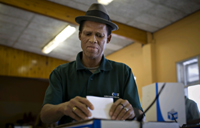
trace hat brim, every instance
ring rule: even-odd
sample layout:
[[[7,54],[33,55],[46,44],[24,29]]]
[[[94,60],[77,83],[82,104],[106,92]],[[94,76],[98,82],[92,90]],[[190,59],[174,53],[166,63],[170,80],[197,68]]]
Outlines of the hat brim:
[[[93,16],[79,16],[75,18],[75,20],[78,24],[82,23],[80,22],[85,20],[85,21],[89,20],[87,21],[92,21],[106,24],[110,26],[111,26],[112,30],[113,31],[118,29],[118,26],[116,24],[101,18]]]

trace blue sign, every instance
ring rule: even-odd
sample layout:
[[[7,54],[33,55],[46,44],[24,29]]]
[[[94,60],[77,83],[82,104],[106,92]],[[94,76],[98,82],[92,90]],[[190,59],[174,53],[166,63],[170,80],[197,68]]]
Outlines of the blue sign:
[[[172,110],[168,112],[168,119],[173,120],[179,119],[178,118],[178,112],[176,110],[175,112],[173,108]]]

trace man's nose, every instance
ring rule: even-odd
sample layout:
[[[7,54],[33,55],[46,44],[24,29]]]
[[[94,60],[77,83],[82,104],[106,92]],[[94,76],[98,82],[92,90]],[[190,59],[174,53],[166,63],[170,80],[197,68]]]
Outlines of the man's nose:
[[[91,35],[89,41],[91,43],[97,43],[97,39],[96,39],[95,35]]]

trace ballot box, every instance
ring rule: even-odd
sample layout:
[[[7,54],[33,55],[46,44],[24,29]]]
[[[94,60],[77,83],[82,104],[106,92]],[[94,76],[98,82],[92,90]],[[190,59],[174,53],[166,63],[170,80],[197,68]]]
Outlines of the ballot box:
[[[70,123],[58,126],[56,127],[59,128],[141,128],[140,126],[142,125],[142,128],[175,128],[179,128],[179,124],[178,123],[160,122],[142,122],[142,123],[135,121],[119,121],[113,120],[97,119],[89,119],[91,120],[79,121],[74,123]]]
[[[180,83],[166,83],[165,86],[159,96],[159,97],[153,105],[147,112],[145,115],[145,121],[177,121],[181,127],[184,124],[186,124],[186,118],[184,90],[184,85]],[[142,106],[145,111],[152,102],[153,101],[163,85],[163,83],[154,83],[143,87],[142,90]]]

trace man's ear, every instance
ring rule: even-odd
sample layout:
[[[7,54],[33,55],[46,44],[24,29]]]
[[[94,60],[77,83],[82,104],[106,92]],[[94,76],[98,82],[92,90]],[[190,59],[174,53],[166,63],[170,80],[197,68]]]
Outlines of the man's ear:
[[[79,31],[79,40],[81,40],[81,31]]]
[[[110,34],[107,38],[107,44],[111,41],[112,35]]]

